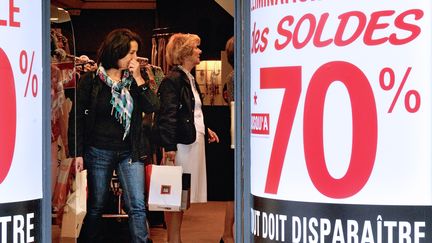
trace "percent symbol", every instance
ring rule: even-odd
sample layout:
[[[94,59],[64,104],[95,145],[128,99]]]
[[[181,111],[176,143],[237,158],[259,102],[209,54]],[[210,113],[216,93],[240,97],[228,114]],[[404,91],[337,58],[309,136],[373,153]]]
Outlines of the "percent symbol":
[[[405,93],[404,102],[405,108],[408,112],[413,113],[417,112],[420,108],[421,100],[419,92],[415,90],[410,90]],[[388,91],[394,87],[395,83],[395,74],[393,68],[386,67],[381,70],[379,78],[380,85],[383,90]],[[392,113],[392,112],[397,101],[406,82],[409,76],[412,67],[408,67],[405,72],[404,76],[400,84],[397,89],[396,93],[388,110],[388,113]],[[415,101],[412,108],[410,102],[410,97],[414,96]],[[386,75],[390,76],[386,84]]]
[[[27,69],[29,65],[27,53],[25,50],[22,50],[20,54],[20,70],[22,74],[27,74],[27,80],[24,95],[25,98],[27,95],[30,79],[30,77],[32,81],[31,84],[33,98],[37,96],[38,88],[38,79],[36,75],[32,73],[32,70],[35,52],[33,50],[32,54],[29,69],[27,73]]]

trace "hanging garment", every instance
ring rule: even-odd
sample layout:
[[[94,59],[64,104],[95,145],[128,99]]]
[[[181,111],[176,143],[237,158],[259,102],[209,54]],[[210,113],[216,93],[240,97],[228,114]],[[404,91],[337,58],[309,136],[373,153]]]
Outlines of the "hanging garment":
[[[152,65],[156,65],[157,61],[157,44],[156,37],[152,37],[152,46],[151,59],[150,61]]]

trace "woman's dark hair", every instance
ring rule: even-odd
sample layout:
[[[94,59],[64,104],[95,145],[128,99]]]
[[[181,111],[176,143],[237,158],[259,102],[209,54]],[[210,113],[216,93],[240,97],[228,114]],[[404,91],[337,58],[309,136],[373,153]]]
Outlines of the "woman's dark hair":
[[[225,51],[226,51],[227,59],[229,63],[233,68],[234,66],[234,36],[233,36],[226,42]]]
[[[102,43],[99,48],[97,58],[97,63],[100,64],[107,70],[111,68],[118,68],[118,60],[126,56],[130,50],[130,42],[135,40],[138,44],[138,49],[142,43],[141,39],[138,34],[135,33],[130,30],[125,28],[117,29],[112,31],[107,35]]]

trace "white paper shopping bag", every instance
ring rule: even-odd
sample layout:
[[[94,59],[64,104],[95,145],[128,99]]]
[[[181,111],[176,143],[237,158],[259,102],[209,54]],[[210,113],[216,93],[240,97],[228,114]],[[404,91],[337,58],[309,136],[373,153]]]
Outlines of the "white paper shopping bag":
[[[83,222],[85,216],[87,211],[86,203],[87,197],[87,170],[84,170],[76,174],[73,191],[69,196],[66,205],[63,216],[61,232],[61,237],[78,238]]]
[[[147,175],[151,174],[150,175],[149,189],[148,202],[148,206],[150,211],[180,211],[182,192],[182,166],[169,166],[149,165],[152,167],[148,171]]]

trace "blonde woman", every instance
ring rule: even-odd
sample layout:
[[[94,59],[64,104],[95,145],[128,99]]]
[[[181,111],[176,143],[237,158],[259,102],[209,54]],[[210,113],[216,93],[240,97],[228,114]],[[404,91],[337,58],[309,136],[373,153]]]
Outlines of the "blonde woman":
[[[161,83],[158,92],[161,106],[156,121],[158,129],[159,139],[160,145],[163,149],[163,161],[170,164],[181,165],[184,173],[191,173],[191,203],[202,203],[207,202],[206,162],[205,155],[205,135],[209,143],[214,142],[220,142],[217,134],[205,126],[202,108],[202,99],[199,87],[190,71],[200,62],[200,55],[202,51],[198,48],[200,41],[199,35],[178,33],[171,36],[166,47],[166,58],[167,62],[170,67],[170,71]],[[181,242],[181,228],[183,212],[166,212],[165,217],[167,228],[167,241],[170,243],[177,243]]]

